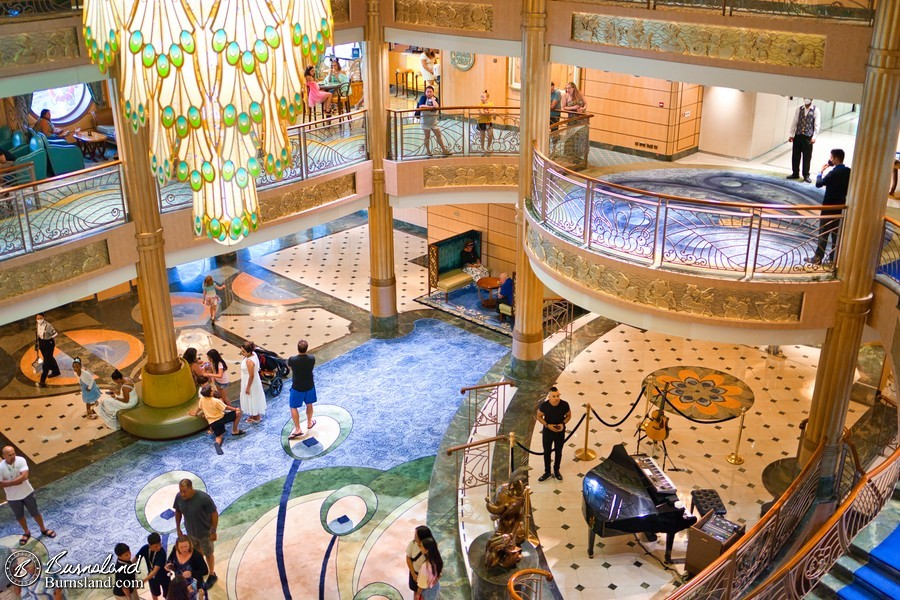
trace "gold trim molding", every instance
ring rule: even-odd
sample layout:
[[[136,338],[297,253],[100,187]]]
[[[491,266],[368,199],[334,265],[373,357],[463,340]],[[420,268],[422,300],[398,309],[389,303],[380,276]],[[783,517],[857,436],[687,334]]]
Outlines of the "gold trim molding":
[[[110,265],[109,251],[106,239],[95,243],[19,266],[10,268],[4,268],[0,273],[0,300],[7,300],[43,288],[56,285]]]
[[[811,69],[822,69],[825,50],[826,37],[822,35],[709,25],[682,23],[635,18],[617,17],[577,12],[572,15],[571,37],[573,41],[624,48],[715,59]]]
[[[529,223],[527,227],[527,244],[535,259],[548,269],[580,286],[585,287],[604,296],[664,311],[717,319],[774,323],[799,323],[803,299],[803,293],[747,292],[717,287],[711,279],[712,286],[706,287],[653,277],[653,271],[648,270],[648,276],[626,274],[615,269],[592,261],[567,249],[564,244],[540,232]]]
[[[332,15],[334,24],[345,24],[350,22],[350,0],[331,0]]]
[[[496,186],[519,186],[519,168],[517,164],[486,164],[484,165],[458,167],[446,166],[430,166],[423,170],[424,188]]]
[[[59,62],[79,58],[81,54],[76,29],[72,27],[64,27],[45,31],[37,31],[4,35],[0,35],[0,69],[5,69]]]
[[[260,199],[261,215],[263,222],[269,222],[285,217],[294,215],[356,194],[356,176],[354,172],[334,179],[288,192],[281,195]]]
[[[493,6],[488,4],[480,4],[461,2],[436,2],[432,0],[395,0],[394,5],[395,20],[399,23],[449,29],[472,31],[493,31]]]

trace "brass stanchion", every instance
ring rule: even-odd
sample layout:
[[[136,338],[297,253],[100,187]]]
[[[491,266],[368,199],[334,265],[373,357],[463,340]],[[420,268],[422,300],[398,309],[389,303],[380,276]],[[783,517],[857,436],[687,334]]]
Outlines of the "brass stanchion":
[[[734,465],[740,465],[744,463],[744,459],[739,455],[739,451],[744,425],[744,420],[747,408],[743,408],[741,413],[738,436],[734,452],[733,452],[726,457],[727,462]]]
[[[540,541],[536,534],[533,531],[531,520],[531,502],[530,497],[532,492],[530,486],[526,486],[524,491],[525,493],[525,517],[524,521],[525,533],[525,539],[529,542],[537,549],[540,545]]]
[[[644,383],[645,399],[645,405],[644,416],[639,427],[640,431],[645,431],[647,426],[647,415],[649,415],[651,402],[652,388],[655,380],[648,376]]]
[[[592,449],[588,448],[590,429],[591,407],[589,402],[586,406],[585,433],[583,448],[575,450],[574,456],[579,460],[594,460],[598,454]]]
[[[515,432],[509,432],[509,440],[508,473],[508,481],[512,479],[512,473],[514,470],[514,464],[513,466],[514,458],[515,436]]]

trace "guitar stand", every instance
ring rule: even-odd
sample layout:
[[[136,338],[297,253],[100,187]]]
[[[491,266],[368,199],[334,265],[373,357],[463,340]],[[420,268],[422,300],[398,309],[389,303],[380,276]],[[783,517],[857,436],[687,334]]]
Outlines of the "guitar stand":
[[[670,463],[671,467],[669,470],[674,472],[678,472],[683,471],[675,465],[673,460],[669,456],[667,448],[666,441],[662,439],[663,453],[663,459],[661,468],[664,473],[666,470],[666,462]]]

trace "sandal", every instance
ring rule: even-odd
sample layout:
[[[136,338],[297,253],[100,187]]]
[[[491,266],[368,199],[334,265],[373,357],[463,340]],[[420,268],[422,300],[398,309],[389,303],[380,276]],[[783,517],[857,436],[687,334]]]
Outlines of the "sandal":
[[[302,431],[298,432],[293,432],[293,431],[289,434],[288,439],[291,440],[296,439],[301,437],[305,435]]]
[[[315,426],[317,422],[314,418],[308,426],[308,431],[314,427],[316,427]]]
[[[19,545],[21,546],[25,546],[31,538],[31,534],[30,533],[26,533],[21,536],[19,541]]]
[[[54,530],[51,529],[41,530],[42,535],[49,538],[55,538],[57,534]]]
[[[232,432],[232,436],[238,436],[245,435],[247,432],[244,430],[240,430],[237,432]]]

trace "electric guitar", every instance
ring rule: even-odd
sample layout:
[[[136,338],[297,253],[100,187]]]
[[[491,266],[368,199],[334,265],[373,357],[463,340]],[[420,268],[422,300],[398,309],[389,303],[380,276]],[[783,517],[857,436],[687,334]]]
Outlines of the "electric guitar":
[[[665,441],[670,434],[669,419],[664,412],[666,393],[670,385],[667,381],[665,388],[661,392],[656,388],[659,393],[660,401],[659,408],[654,410],[649,416],[644,429],[646,436],[654,442],[658,442]]]

